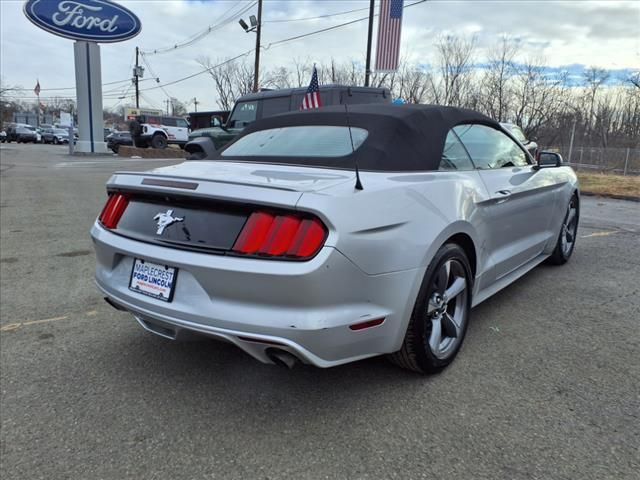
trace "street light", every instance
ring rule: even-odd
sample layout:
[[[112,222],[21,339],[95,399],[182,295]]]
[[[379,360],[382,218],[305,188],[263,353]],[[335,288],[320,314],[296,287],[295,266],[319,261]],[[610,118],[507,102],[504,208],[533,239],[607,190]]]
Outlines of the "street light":
[[[242,19],[238,20],[240,25],[246,33],[252,32],[256,32],[255,64],[254,67],[254,80],[253,91],[258,92],[258,82],[259,70],[260,50],[261,26],[262,0],[258,0],[258,12],[257,19],[255,15],[251,15],[249,19],[251,26],[250,26]]]
[[[240,26],[244,29],[246,33],[252,32],[257,30],[258,23],[255,15],[251,15],[249,18],[251,25],[251,27],[246,23],[244,19],[240,19],[239,22]]]

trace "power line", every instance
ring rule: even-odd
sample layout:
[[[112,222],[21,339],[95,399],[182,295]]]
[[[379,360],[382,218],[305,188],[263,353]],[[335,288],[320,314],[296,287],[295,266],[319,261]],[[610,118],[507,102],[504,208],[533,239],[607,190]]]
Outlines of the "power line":
[[[356,9],[328,14],[318,16],[301,18],[286,19],[276,20],[266,20],[262,23],[286,23],[300,21],[304,21],[320,19],[328,18],[338,16],[345,15],[351,13],[367,10],[370,8],[365,6],[364,8],[360,8]]]
[[[188,38],[183,42],[174,44],[173,46],[156,49],[145,51],[140,51],[145,55],[152,55],[165,53],[189,46],[204,38],[213,32],[218,30],[236,20],[236,18],[242,15],[255,6],[259,2],[255,1],[247,6],[234,13],[229,13],[239,5],[235,4],[222,15],[222,20],[215,24],[210,26],[206,29]]]
[[[50,88],[42,88],[41,91],[54,91],[71,90],[75,90],[77,86],[73,86],[73,87]],[[123,80],[104,83],[103,82],[102,87],[130,81],[130,77],[129,79]]]
[[[265,46],[261,47],[266,50],[276,46],[303,38],[322,33],[340,28],[366,20],[370,17],[366,16],[340,24],[284,39],[269,43],[265,48]],[[145,89],[142,91],[149,91],[176,84],[206,73],[212,70],[252,53],[255,49],[251,49],[236,56],[228,59],[218,64],[187,76],[158,86]],[[404,6],[404,9],[429,1],[427,0],[419,0],[415,2]],[[378,17],[378,14],[373,15]]]

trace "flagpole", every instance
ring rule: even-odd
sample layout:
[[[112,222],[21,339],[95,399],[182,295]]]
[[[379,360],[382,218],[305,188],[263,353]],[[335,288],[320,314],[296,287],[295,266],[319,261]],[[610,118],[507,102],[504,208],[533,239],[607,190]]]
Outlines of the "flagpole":
[[[370,0],[369,17],[368,30],[367,51],[366,56],[365,79],[365,85],[367,88],[370,84],[370,73],[371,58],[372,38],[373,26],[374,10],[374,6],[375,0]]]

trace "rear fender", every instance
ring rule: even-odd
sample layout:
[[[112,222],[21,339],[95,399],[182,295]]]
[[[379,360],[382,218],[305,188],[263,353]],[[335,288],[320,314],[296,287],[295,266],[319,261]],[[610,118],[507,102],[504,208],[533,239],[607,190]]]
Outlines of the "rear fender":
[[[185,151],[190,154],[199,152],[203,152],[205,156],[201,159],[209,159],[214,158],[216,153],[216,149],[214,143],[212,139],[208,137],[196,137],[186,143],[185,147]]]

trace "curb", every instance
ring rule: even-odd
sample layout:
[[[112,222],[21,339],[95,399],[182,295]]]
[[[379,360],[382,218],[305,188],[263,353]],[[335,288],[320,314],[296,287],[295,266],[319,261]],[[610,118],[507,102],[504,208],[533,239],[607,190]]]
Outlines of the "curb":
[[[628,196],[612,194],[607,194],[584,191],[580,190],[580,195],[590,196],[597,197],[608,198],[620,200],[625,200],[635,202],[640,202],[640,196]]]

